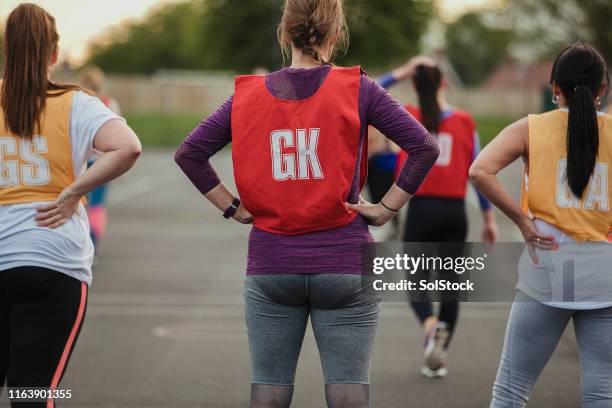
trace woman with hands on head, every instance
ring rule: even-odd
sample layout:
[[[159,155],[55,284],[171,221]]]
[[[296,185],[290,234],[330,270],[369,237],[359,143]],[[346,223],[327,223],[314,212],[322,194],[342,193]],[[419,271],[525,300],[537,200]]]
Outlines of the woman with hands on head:
[[[607,91],[609,79],[605,63],[598,51],[588,44],[579,42],[564,48],[556,57],[551,74],[553,101],[559,108],[539,115],[530,115],[506,127],[483,151],[471,167],[470,176],[484,194],[518,226],[528,247],[518,265],[519,274],[516,299],[511,310],[499,368],[493,391],[492,408],[524,407],[532,389],[570,320],[574,323],[582,371],[582,406],[586,408],[612,407],[612,383],[608,375],[612,370],[612,282],[610,278],[610,262],[612,258],[612,213],[610,209],[612,188],[612,117],[597,110]],[[521,204],[517,203],[504,188],[497,176],[498,172],[519,158],[523,159],[525,169]]]
[[[435,138],[440,148],[440,155],[434,166],[408,206],[403,238],[407,242],[466,242],[468,227],[465,199],[469,168],[479,153],[480,141],[475,122],[470,114],[450,105],[445,98],[446,80],[434,60],[425,56],[415,56],[405,64],[380,78],[379,82],[385,89],[403,80],[411,80],[418,97],[418,106],[405,105],[406,110],[418,119]],[[431,301],[412,301],[411,305],[424,330],[424,362],[421,372],[430,379],[447,375],[446,354],[459,317],[459,301],[450,296],[441,301],[436,314]],[[483,242],[494,243],[499,235],[491,203],[476,189],[484,222],[482,237]],[[409,156],[407,152],[399,152],[397,163],[399,169]],[[448,277],[455,278],[456,274],[452,272]]]
[[[364,244],[372,241],[367,225],[382,225],[394,217],[420,185],[438,156],[438,147],[427,131],[398,103],[358,67],[345,68],[331,65],[333,51],[347,41],[342,0],[286,0],[279,30],[279,42],[291,56],[291,66],[263,76],[240,76],[236,78],[235,93],[217,111],[202,122],[186,139],[176,153],[176,161],[192,182],[224,215],[243,223],[253,223],[249,237],[247,272],[244,289],[246,321],[251,355],[251,407],[289,407],[292,398],[295,373],[307,322],[311,320],[320,355],[325,383],[325,396],[329,407],[369,407],[369,370],[380,305],[380,296],[361,282],[361,251]],[[360,201],[367,158],[364,144],[369,124],[411,153],[397,181],[378,204]],[[227,189],[210,165],[209,158],[231,142],[234,173],[240,199]]]
[[[121,175],[131,168],[141,152],[139,140],[123,119],[116,116],[97,99],[80,90],[79,86],[59,84],[50,80],[52,66],[57,62],[59,37],[54,18],[41,8],[32,4],[22,4],[12,11],[5,25],[4,42],[4,72],[0,95],[0,264],[0,384],[22,389],[42,388],[48,391],[49,401],[27,403],[29,407],[54,407],[54,395],[64,374],[82,324],[85,312],[93,258],[93,250],[83,198],[91,190]],[[94,149],[103,153],[93,166],[85,172],[87,161]]]

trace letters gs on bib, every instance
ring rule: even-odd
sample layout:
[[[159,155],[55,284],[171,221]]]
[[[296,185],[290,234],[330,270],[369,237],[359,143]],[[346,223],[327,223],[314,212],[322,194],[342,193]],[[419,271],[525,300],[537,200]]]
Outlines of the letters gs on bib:
[[[272,164],[272,174],[274,179],[278,181],[294,180],[323,179],[324,177],[323,170],[317,154],[317,147],[320,134],[320,128],[312,128],[308,129],[297,129],[295,132],[287,129],[272,131],[270,137]]]
[[[34,186],[47,185],[51,180],[51,175],[48,160],[40,154],[48,153],[47,140],[44,136],[35,136],[30,139],[22,138],[17,139],[9,136],[0,137],[0,188],[14,187],[20,184]],[[21,158],[21,164],[19,160],[9,160],[6,156],[17,156]]]

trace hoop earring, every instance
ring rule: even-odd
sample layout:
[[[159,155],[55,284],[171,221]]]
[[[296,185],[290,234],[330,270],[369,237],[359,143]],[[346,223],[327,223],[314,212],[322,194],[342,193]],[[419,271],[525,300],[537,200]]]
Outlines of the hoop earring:
[[[552,96],[552,103],[556,105],[560,104],[559,103],[559,96],[555,94],[555,95]]]
[[[596,104],[598,108],[601,106],[601,99],[598,95],[598,97],[596,97]]]

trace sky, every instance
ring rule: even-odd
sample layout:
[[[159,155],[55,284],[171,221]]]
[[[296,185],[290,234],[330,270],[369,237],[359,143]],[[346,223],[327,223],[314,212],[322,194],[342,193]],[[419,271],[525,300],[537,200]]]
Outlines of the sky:
[[[182,0],[29,0],[44,8],[55,17],[61,38],[60,45],[61,54],[60,58],[66,58],[75,63],[79,63],[86,57],[88,45],[93,39],[104,34],[112,26],[126,20],[141,18],[154,7],[165,3],[181,1]],[[457,17],[468,9],[476,8],[497,1],[495,0],[438,0],[443,19],[448,21]],[[0,0],[0,19],[4,21],[12,9],[24,1],[16,0]]]
[[[143,17],[151,8],[161,4],[179,0],[29,0],[44,8],[55,17],[57,26],[61,37],[60,43],[61,57],[68,58],[72,61],[80,61],[86,54],[87,47],[90,41],[97,36],[102,35],[111,26],[122,22],[126,20]],[[0,19],[4,22],[11,10],[24,1],[16,0],[0,0]]]
[[[504,2],[501,0],[437,0],[442,19],[447,22],[456,19],[469,10],[476,9],[484,7],[497,6],[501,5]]]

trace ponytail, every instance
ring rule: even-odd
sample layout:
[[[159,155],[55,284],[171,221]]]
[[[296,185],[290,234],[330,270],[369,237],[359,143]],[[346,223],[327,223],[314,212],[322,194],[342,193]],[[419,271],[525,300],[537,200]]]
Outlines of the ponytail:
[[[595,168],[599,147],[599,134],[595,98],[606,79],[606,87],[609,82],[605,63],[598,51],[588,44],[577,42],[565,48],[555,59],[551,74],[551,81],[559,86],[567,102],[569,112],[567,130],[567,165],[566,178],[571,192],[578,198],[582,197]]]
[[[568,104],[567,154],[567,180],[571,191],[577,197],[582,197],[595,167],[599,146],[599,138],[597,118],[593,93],[586,83],[577,84]]]
[[[48,79],[48,71],[52,56],[58,49],[59,35],[56,29],[54,18],[43,9],[38,6],[26,3],[20,5],[12,11],[7,21],[3,40],[4,60],[4,71],[0,102],[8,130],[15,135],[31,138],[35,132],[40,130],[40,116],[46,104],[46,98],[63,94],[74,89],[80,89],[75,85],[64,85],[54,83]]]
[[[417,65],[413,81],[417,93],[421,117],[421,121],[424,127],[431,133],[437,133],[440,122],[441,110],[437,97],[437,92],[441,84],[442,75],[438,67],[432,66]]]

